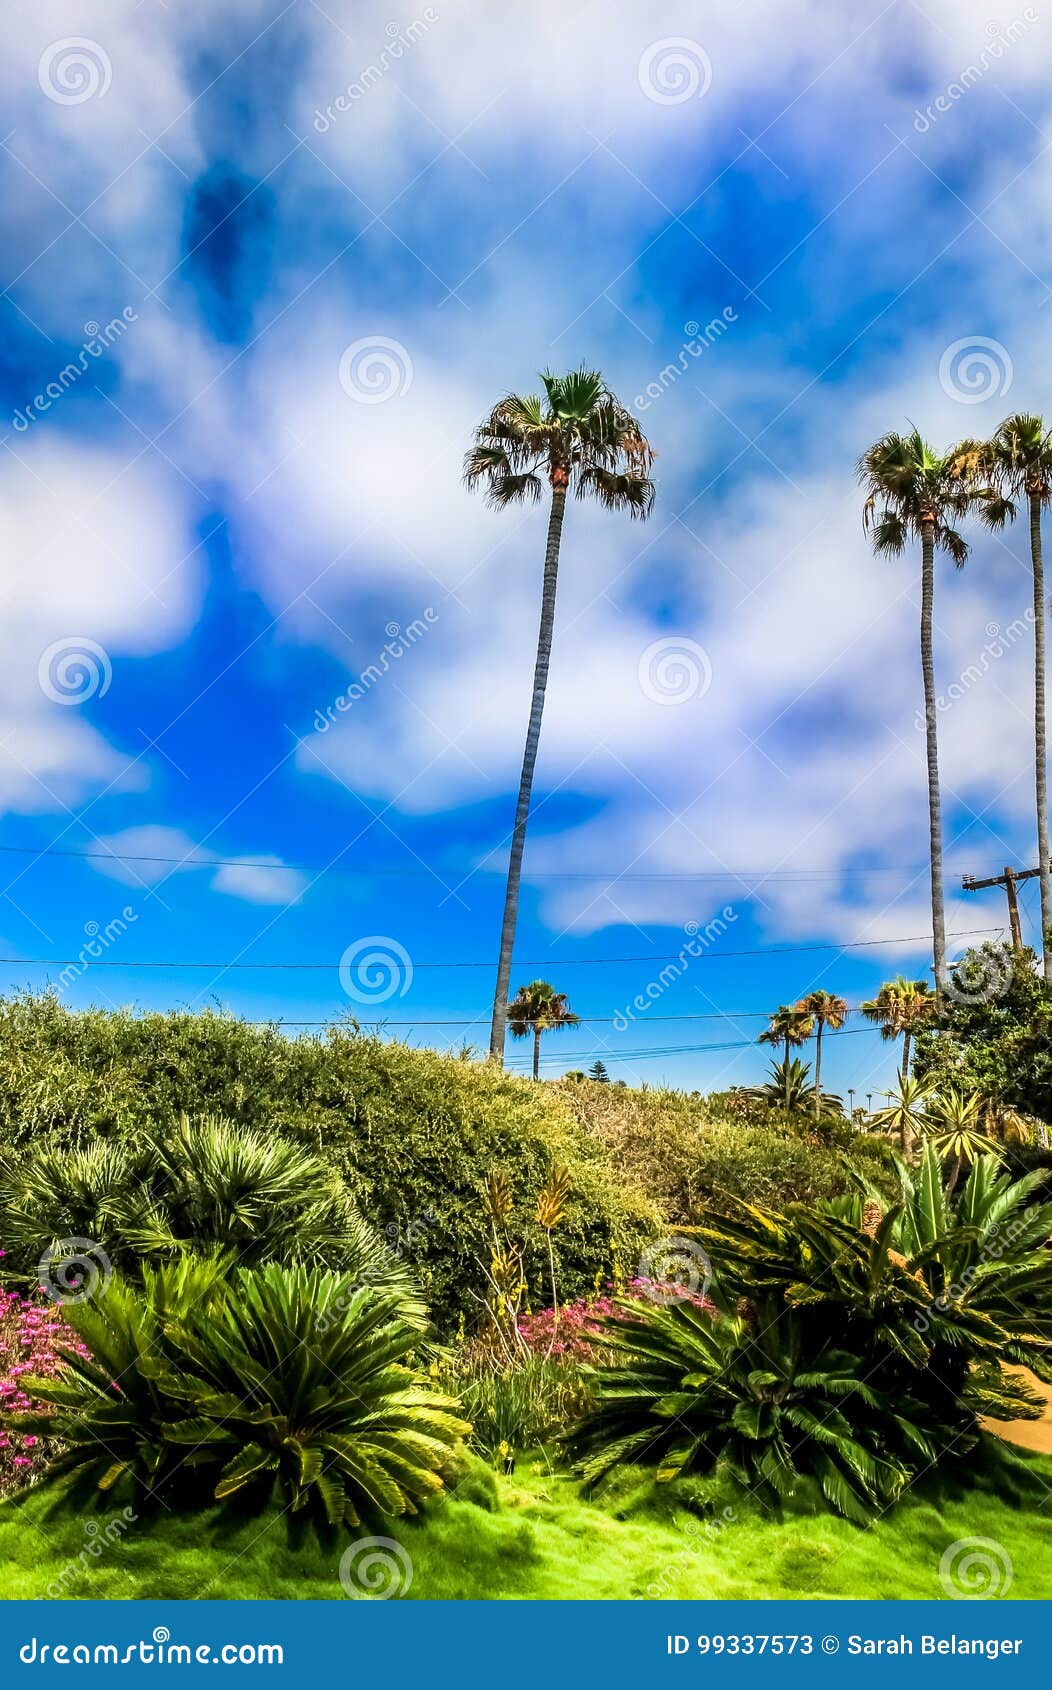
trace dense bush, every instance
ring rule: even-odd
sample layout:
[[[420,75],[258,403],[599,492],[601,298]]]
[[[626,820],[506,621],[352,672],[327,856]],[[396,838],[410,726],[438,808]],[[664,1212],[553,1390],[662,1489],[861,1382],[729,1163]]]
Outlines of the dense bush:
[[[594,1370],[598,1404],[578,1435],[590,1478],[653,1450],[661,1459],[661,1476],[720,1460],[742,1482],[787,1498],[813,1480],[834,1508],[854,1516],[893,1499],[907,1479],[948,1451],[956,1462],[970,1457],[981,1437],[981,1419],[1039,1418],[1044,1403],[1018,1373],[1024,1368],[1052,1382],[1052,1204],[1034,1202],[1041,1174],[1013,1182],[993,1155],[979,1158],[953,1200],[943,1192],[939,1155],[930,1143],[915,1174],[899,1167],[900,1199],[886,1214],[862,1193],[825,1207],[791,1206],[781,1214],[741,1202],[710,1216],[699,1232],[713,1260],[715,1295],[724,1313],[714,1321],[686,1307],[653,1310],[637,1303],[605,1325],[600,1341],[624,1355],[623,1366]]]
[[[16,1433],[58,1436],[64,1449],[51,1471],[81,1473],[105,1492],[124,1481],[135,1485],[139,1499],[174,1507],[223,1499],[247,1490],[262,1503],[275,1499],[295,1512],[307,1508],[331,1525],[359,1525],[361,1518],[410,1513],[443,1488],[441,1472],[470,1428],[411,1361],[420,1333],[400,1317],[395,1299],[322,1269],[273,1265],[224,1275],[215,1264],[188,1258],[172,1266],[145,1270],[141,1288],[115,1275],[90,1299],[70,1306],[66,1316],[88,1354],[71,1351],[59,1376],[32,1380],[25,1388],[49,1408],[10,1417]]]
[[[479,1285],[478,1259],[488,1259],[489,1237],[481,1196],[489,1172],[503,1169],[511,1183],[516,1230],[526,1242],[524,1265],[532,1294],[540,1299],[547,1274],[547,1242],[534,1217],[536,1194],[554,1163],[570,1169],[571,1193],[555,1245],[560,1288],[571,1298],[588,1292],[597,1272],[635,1265],[647,1240],[662,1229],[661,1211],[615,1168],[605,1148],[580,1124],[559,1090],[502,1073],[490,1064],[459,1060],[334,1028],[323,1038],[292,1038],[219,1015],[71,1012],[51,997],[20,996],[0,1003],[0,1144],[22,1146],[46,1132],[60,1148],[105,1139],[139,1142],[146,1133],[165,1138],[179,1114],[223,1113],[243,1127],[286,1134],[315,1151],[345,1177],[353,1197],[421,1280],[435,1319],[448,1330],[460,1312],[478,1314],[469,1288]]]
[[[579,1082],[560,1087],[583,1124],[607,1146],[616,1164],[638,1185],[658,1201],[673,1224],[695,1221],[707,1205],[730,1194],[773,1205],[830,1197],[847,1189],[844,1156],[885,1185],[892,1173],[888,1145],[825,1121],[816,1135],[811,1120],[796,1120],[744,1093],[705,1098],[669,1090],[636,1091]]]
[[[402,1298],[405,1315],[423,1325],[427,1312],[407,1269],[358,1213],[340,1176],[317,1156],[289,1138],[238,1127],[218,1117],[183,1118],[167,1135],[133,1141],[98,1139],[68,1150],[46,1139],[18,1153],[8,1152],[0,1169],[0,1209],[13,1267],[32,1274],[48,1251],[53,1277],[63,1277],[63,1244],[87,1245],[109,1265],[135,1275],[143,1261],[171,1259],[182,1252],[231,1255],[244,1267],[272,1260],[325,1263],[360,1281],[389,1288]]]
[[[1045,1123],[1052,1122],[1052,988],[1044,982],[1032,950],[1016,957],[1010,945],[988,941],[967,953],[955,972],[962,989],[947,993],[938,1028],[917,1035],[914,1064],[916,1074],[938,1090],[949,1086],[966,1087]]]

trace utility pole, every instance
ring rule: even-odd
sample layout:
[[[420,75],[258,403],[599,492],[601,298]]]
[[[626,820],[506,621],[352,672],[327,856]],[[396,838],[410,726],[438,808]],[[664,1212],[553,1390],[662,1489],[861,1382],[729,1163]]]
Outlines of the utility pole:
[[[1006,865],[1001,875],[982,879],[965,875],[962,880],[963,891],[972,891],[997,886],[1004,887],[1006,894],[1013,949],[1017,957],[1023,953],[1023,945],[1016,883],[1040,876],[1040,869],[1014,870]]]

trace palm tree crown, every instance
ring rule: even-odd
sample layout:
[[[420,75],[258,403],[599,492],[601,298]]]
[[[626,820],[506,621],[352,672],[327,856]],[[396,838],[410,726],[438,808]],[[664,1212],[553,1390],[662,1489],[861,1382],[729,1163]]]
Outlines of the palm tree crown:
[[[533,1078],[539,1078],[539,1060],[540,1038],[543,1032],[579,1025],[579,1017],[570,1010],[566,994],[557,991],[547,982],[538,980],[520,988],[508,1011],[508,1026],[513,1036],[519,1038],[532,1035],[534,1040],[533,1061]]]
[[[562,376],[542,373],[543,395],[507,394],[476,430],[475,443],[464,459],[464,481],[470,487],[484,485],[489,503],[499,508],[520,501],[539,501],[545,478],[553,488],[571,488],[578,498],[592,496],[611,509],[627,509],[631,517],[647,517],[655,492],[650,475],[654,454],[635,417],[607,388],[600,372],[581,369]]]
[[[797,1008],[813,1020],[816,1040],[816,1050],[814,1092],[814,1118],[819,1119],[823,1099],[821,1089],[821,1042],[824,1029],[836,1030],[842,1027],[849,1011],[845,999],[818,988],[799,1001]]]
[[[861,1015],[880,1026],[882,1038],[890,1041],[902,1036],[903,1042],[902,1076],[908,1076],[911,1042],[915,1032],[930,1024],[935,1012],[935,996],[925,980],[911,980],[901,975],[883,984],[874,999],[863,1002],[860,1006]]]
[[[774,1045],[782,1045],[786,1065],[790,1059],[790,1049],[802,1045],[811,1036],[813,1029],[813,1017],[798,1005],[781,1005],[770,1017],[768,1028],[759,1035],[758,1042]]]

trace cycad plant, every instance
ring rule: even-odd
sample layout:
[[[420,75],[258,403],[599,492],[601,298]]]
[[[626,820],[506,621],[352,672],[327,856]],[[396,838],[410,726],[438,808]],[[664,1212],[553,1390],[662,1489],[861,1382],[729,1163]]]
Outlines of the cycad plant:
[[[866,494],[862,521],[879,556],[900,556],[911,542],[921,542],[920,649],[924,692],[934,966],[937,991],[945,988],[947,972],[941,807],[938,761],[937,720],[933,645],[934,562],[936,551],[945,552],[958,567],[964,564],[970,548],[956,525],[981,496],[955,454],[938,454],[915,429],[908,435],[889,432],[868,449],[857,467]]]
[[[539,628],[530,714],[513,826],[490,1036],[490,1058],[503,1061],[508,998],[524,849],[552,645],[562,532],[568,494],[595,499],[605,507],[643,520],[649,515],[655,491],[650,475],[654,454],[636,418],[608,388],[601,373],[583,369],[560,376],[547,372],[542,375],[543,395],[507,394],[478,428],[464,464],[464,481],[469,488],[483,487],[491,504],[498,508],[539,500],[547,485],[550,499]]]
[[[34,1396],[52,1407],[52,1413],[12,1417],[17,1429],[47,1431],[65,1446],[55,1474],[77,1470],[106,1490],[125,1479],[169,1507],[250,1490],[261,1501],[276,1496],[293,1511],[308,1509],[331,1526],[357,1526],[362,1519],[411,1513],[443,1488],[441,1474],[468,1428],[453,1402],[433,1390],[412,1359],[421,1335],[401,1317],[395,1300],[316,1267],[271,1265],[223,1278],[206,1265],[181,1263],[144,1273],[141,1290],[115,1275],[91,1303],[77,1304],[68,1311],[69,1322],[92,1354],[90,1360],[70,1355],[66,1377],[32,1382]],[[185,1482],[193,1475],[207,1482],[196,1489]]]

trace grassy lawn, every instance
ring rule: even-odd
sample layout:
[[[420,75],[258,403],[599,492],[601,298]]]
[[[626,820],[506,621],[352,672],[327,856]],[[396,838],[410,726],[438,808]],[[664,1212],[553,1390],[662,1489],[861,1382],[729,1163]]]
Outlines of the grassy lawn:
[[[657,1490],[637,1476],[622,1479],[600,1504],[582,1501],[575,1481],[549,1475],[543,1462],[525,1459],[513,1477],[497,1479],[478,1468],[461,1484],[460,1493],[420,1521],[395,1528],[413,1563],[412,1598],[939,1598],[939,1560],[949,1545],[966,1538],[988,1538],[1001,1545],[1013,1564],[1012,1598],[1052,1598],[1052,1553],[1046,1516],[1037,1502],[1018,1508],[981,1489],[955,1500],[910,1498],[866,1531],[826,1514],[774,1520],[756,1511],[705,1521],[690,1509],[704,1489],[687,1481]],[[5,1599],[43,1597],[71,1563],[86,1569],[65,1583],[63,1595],[87,1598],[339,1598],[337,1570],[344,1543],[329,1547],[291,1530],[288,1519],[275,1514],[236,1520],[227,1514],[164,1516],[147,1527],[135,1524],[96,1558],[82,1552],[102,1534],[88,1531],[90,1518],[39,1492],[0,1506],[0,1595]],[[1034,1475],[1052,1488],[1052,1460],[1034,1460]]]

